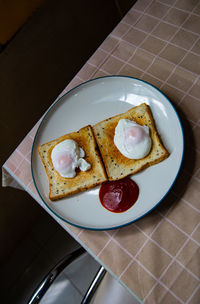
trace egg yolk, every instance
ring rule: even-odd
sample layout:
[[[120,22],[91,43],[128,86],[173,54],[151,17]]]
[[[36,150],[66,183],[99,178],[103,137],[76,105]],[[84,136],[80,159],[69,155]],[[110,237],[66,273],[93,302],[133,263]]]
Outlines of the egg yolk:
[[[57,168],[62,170],[63,169],[68,168],[70,165],[71,167],[71,165],[74,160],[73,156],[70,154],[66,152],[61,154],[60,154],[58,158],[57,159],[56,164],[57,162],[56,166]]]
[[[145,132],[143,128],[136,126],[132,126],[134,127],[129,128],[126,130],[125,131],[125,140],[126,144],[130,146],[134,146],[139,143],[143,141],[145,136]]]

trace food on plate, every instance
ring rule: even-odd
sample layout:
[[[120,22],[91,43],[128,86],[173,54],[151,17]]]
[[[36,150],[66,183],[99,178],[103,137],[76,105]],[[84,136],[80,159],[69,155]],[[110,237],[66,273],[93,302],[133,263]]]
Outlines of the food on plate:
[[[98,185],[107,180],[106,173],[99,154],[93,131],[90,125],[82,128],[76,132],[70,133],[44,144],[37,148],[47,174],[49,182],[49,197],[52,201],[60,199],[76,193],[82,191],[89,189]]]
[[[100,188],[99,194],[99,198],[102,205],[108,210],[112,212],[119,213],[124,212],[131,208],[136,202],[138,198],[139,194],[139,188],[137,184],[131,179],[126,177],[120,180],[112,181],[107,181],[102,184]]]
[[[53,201],[91,188],[103,183],[100,193],[100,199],[103,205],[108,197],[111,205],[106,202],[105,207],[110,210],[114,207],[116,212],[121,212],[122,205],[119,201],[119,209],[112,206],[114,206],[110,197],[114,195],[116,201],[119,199],[126,202],[126,195],[125,184],[129,183],[125,177],[134,174],[167,158],[170,155],[162,143],[157,131],[150,108],[147,104],[144,103],[131,109],[124,113],[111,117],[100,122],[92,127],[89,125],[76,132],[70,133],[42,145],[37,148],[47,174],[49,182],[49,198]],[[111,182],[121,180],[121,183],[113,184],[109,182],[105,183],[104,182],[110,180]],[[123,207],[127,210],[130,207]],[[112,188],[116,185],[116,189]]]
[[[109,180],[117,180],[136,173],[148,167],[160,162],[168,157],[169,153],[163,145],[159,137],[150,108],[147,104],[143,103],[133,108],[122,114],[111,117],[100,122],[93,126],[93,129]],[[134,146],[136,149],[137,155],[133,154]],[[134,124],[130,123],[134,121]]]

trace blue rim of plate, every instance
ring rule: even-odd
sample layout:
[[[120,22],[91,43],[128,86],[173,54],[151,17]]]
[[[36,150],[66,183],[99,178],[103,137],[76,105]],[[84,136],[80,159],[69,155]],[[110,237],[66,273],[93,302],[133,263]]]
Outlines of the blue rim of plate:
[[[179,174],[183,160],[185,142],[184,141],[184,136],[182,124],[179,116],[174,106],[167,96],[161,91],[157,88],[151,84],[141,79],[129,76],[113,75],[107,75],[109,76],[104,76],[91,79],[80,84],[71,89],[64,94],[54,102],[46,112],[43,117],[41,122],[40,123],[35,135],[32,146],[31,155],[31,172],[34,184],[35,187],[39,195],[43,202],[50,211],[57,217],[63,221],[69,224],[78,228],[90,230],[97,231],[111,230],[121,228],[131,224],[139,220],[147,215],[155,209],[164,199],[168,194],[173,186]],[[112,227],[106,228],[94,228],[78,225],[71,222],[59,215],[53,210],[51,208],[46,202],[40,193],[35,180],[33,169],[33,154],[38,133],[46,117],[55,105],[64,97],[68,95],[73,91],[80,87],[85,85],[91,82],[101,79],[106,79],[109,78],[126,78],[139,81],[144,83],[150,86],[161,94],[172,107],[178,119],[180,125],[182,138],[183,142],[183,147],[181,159],[180,164],[175,177],[171,185],[168,190],[162,198],[153,207],[144,214],[141,216],[135,219],[124,224]]]

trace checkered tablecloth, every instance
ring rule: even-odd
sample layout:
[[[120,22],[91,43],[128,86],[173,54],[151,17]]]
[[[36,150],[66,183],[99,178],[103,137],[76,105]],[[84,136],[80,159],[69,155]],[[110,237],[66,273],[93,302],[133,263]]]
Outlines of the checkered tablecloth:
[[[151,304],[187,303],[189,304],[200,303],[200,75],[200,1],[190,0],[162,0],[158,1],[138,0],[132,8],[102,44],[61,94],[86,80],[106,75],[125,75],[139,78],[152,84],[162,91],[172,102],[176,108],[181,118],[185,137],[185,153],[182,168],[175,185],[159,207],[139,221],[120,229],[108,231],[90,231],[77,228],[63,222],[55,217],[56,220],[125,286],[143,302]],[[39,124],[39,121],[3,166],[3,184],[23,188],[41,204],[43,208],[46,208],[39,198],[35,189],[31,175],[30,164],[31,149],[35,133]]]

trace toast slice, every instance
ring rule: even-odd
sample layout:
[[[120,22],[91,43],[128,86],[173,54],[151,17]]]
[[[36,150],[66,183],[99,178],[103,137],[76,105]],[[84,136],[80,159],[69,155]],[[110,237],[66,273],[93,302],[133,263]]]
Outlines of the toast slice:
[[[101,158],[99,154],[98,149],[94,135],[92,129],[90,125],[84,127],[78,131],[73,133],[67,134],[59,138],[44,144],[38,147],[38,151],[44,166],[48,178],[49,184],[49,199],[53,201],[63,198],[76,193],[82,191],[92,188],[98,185],[107,180],[107,178],[103,164]],[[54,168],[51,159],[51,152],[54,146],[65,139],[72,139],[76,141],[81,148],[83,148],[85,155],[84,159],[91,164],[91,168],[87,171],[84,172],[77,169],[75,178],[65,178],[61,176]]]
[[[93,128],[97,143],[99,147],[100,151],[104,164],[109,180],[117,180],[125,177],[129,175],[134,174],[146,168],[162,161],[170,155],[161,142],[155,126],[153,117],[150,108],[147,104],[144,103],[131,109],[124,113],[107,119],[96,124]],[[150,134],[152,141],[152,147],[150,152],[147,156],[142,159],[137,160],[129,159],[122,155],[115,145],[114,142],[115,127],[117,126],[119,120],[124,118],[127,119],[132,120],[141,125],[147,125],[150,129]]]

